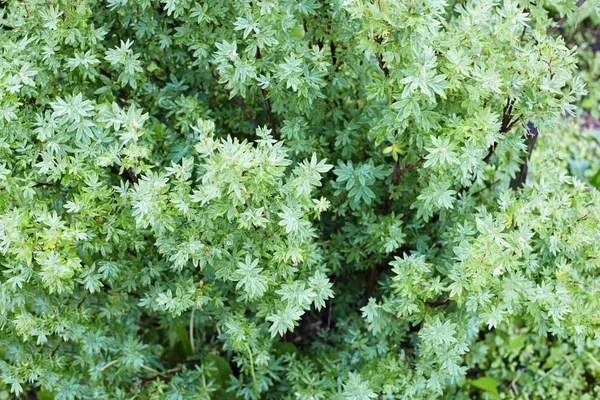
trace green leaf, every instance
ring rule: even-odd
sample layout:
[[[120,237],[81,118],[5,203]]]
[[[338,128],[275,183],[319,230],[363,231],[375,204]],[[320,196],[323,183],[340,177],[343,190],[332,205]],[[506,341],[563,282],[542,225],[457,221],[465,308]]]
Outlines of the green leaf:
[[[298,354],[299,352],[298,348],[292,343],[290,342],[285,342],[281,341],[273,344],[273,347],[275,351],[276,355],[280,357],[287,354]]]
[[[206,355],[204,359],[203,363],[208,365],[209,364],[214,367],[209,375],[215,382],[218,386],[224,389],[228,387],[231,377],[233,373],[232,369],[228,361],[224,358],[217,355],[211,353]]]
[[[489,393],[496,399],[500,399],[496,381],[493,377],[481,377],[475,380],[470,380],[469,383],[473,386],[479,389]]]
[[[53,392],[43,391],[39,391],[37,394],[37,398],[40,400],[54,400],[56,396]]]
[[[596,189],[600,189],[600,170],[598,170],[590,179],[590,184],[596,188]]]

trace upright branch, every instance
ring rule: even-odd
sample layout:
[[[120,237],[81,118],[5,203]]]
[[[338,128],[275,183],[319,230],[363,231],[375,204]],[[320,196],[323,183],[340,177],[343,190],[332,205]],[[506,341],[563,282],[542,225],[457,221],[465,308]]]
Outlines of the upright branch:
[[[385,77],[389,77],[389,70],[385,65],[381,55],[378,52],[376,55],[380,69],[382,70],[385,76]]]
[[[330,36],[329,45],[331,56],[332,61],[332,65],[335,71],[337,61],[336,46],[335,42],[332,37]],[[327,25],[327,34],[331,36],[332,33],[332,27],[331,20],[330,20]]]
[[[279,140],[279,135],[277,131],[275,120],[272,111],[271,107],[270,100],[268,97],[268,94],[266,89],[262,89],[262,93],[264,100],[266,109],[268,116],[270,126],[272,131],[273,137],[277,140]]]
[[[522,188],[526,180],[528,171],[528,162],[530,158],[536,143],[538,135],[538,130],[532,122],[528,122],[527,127],[527,142],[528,146],[527,151],[527,155],[521,167],[518,175],[513,179],[511,181],[510,185],[513,190],[518,190]]]
[[[273,136],[276,140],[279,140],[279,136],[277,132],[275,120],[272,111],[270,100],[268,97],[268,93],[266,89],[262,89],[262,93],[271,129]],[[257,59],[261,59],[260,49],[257,46],[256,57]]]
[[[504,134],[510,131],[516,124],[520,122],[520,118],[522,117],[522,114],[515,118],[516,117],[512,114],[514,103],[515,101],[509,97],[508,97],[505,105],[503,109],[501,126],[499,132]],[[488,153],[483,160],[486,163],[488,163],[494,153],[498,143],[494,143],[489,149]]]
[[[407,161],[404,162],[402,167],[400,167],[399,160],[394,160],[392,176],[391,183],[393,187],[398,186],[401,177],[406,173],[414,170],[418,168],[418,165],[421,161],[424,155],[420,154],[413,165],[407,166]],[[383,210],[383,215],[387,215],[391,212],[392,204],[391,194],[388,188],[387,194],[387,198],[385,202],[385,206]]]
[[[332,61],[332,65],[335,67],[337,63],[336,46],[334,41],[332,40],[330,40],[330,49]]]
[[[504,134],[512,130],[517,124],[521,122],[522,114],[519,114],[516,118],[513,114],[513,111],[515,100],[508,97],[505,104],[502,112],[502,116],[501,125],[499,131],[500,133]],[[483,160],[485,163],[489,163],[497,147],[497,142],[489,147],[488,153]],[[475,178],[469,186],[463,186],[459,191],[460,194],[463,194],[469,191],[475,181]]]
[[[380,68],[383,72],[386,78],[389,77],[389,69],[386,67],[381,54],[379,53],[375,53],[376,59],[377,57],[378,64]],[[372,36],[373,40],[379,44],[381,44],[383,40],[382,38],[376,35],[372,34]]]
[[[393,186],[397,186],[399,182],[399,179],[401,175],[401,172],[398,159],[397,161],[396,159],[394,162],[394,164],[392,176],[392,184]]]
[[[395,160],[394,162],[391,182],[393,187],[397,186],[402,173],[400,168],[399,161]],[[392,207],[392,203],[390,188],[386,186],[386,197],[383,210],[383,215],[387,215],[391,213]]]
[[[499,132],[503,134],[509,132],[513,128],[515,124],[519,122],[519,118],[523,115],[520,115],[515,119],[512,113],[514,104],[514,100],[508,97],[507,102],[503,110],[503,115],[501,127]]]
[[[527,155],[520,169],[519,173],[515,178],[511,180],[510,187],[514,190],[518,190],[522,188],[527,178],[528,167],[528,163],[535,145],[538,135],[538,130],[532,122],[527,122]],[[513,112],[514,100],[508,97],[505,105],[503,111],[500,133],[508,133],[517,123],[521,122],[522,114],[515,118],[515,116],[511,113]],[[489,162],[498,144],[496,143],[491,146],[487,155],[484,159],[484,162]]]

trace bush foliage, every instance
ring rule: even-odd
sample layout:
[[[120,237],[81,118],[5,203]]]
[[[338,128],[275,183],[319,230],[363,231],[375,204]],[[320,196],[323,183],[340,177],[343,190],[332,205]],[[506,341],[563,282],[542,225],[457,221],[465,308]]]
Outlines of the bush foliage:
[[[597,152],[600,139],[600,37],[598,1],[270,0],[7,0],[0,7],[0,398],[83,399],[270,399],[516,398],[591,399],[600,397],[600,162]]]

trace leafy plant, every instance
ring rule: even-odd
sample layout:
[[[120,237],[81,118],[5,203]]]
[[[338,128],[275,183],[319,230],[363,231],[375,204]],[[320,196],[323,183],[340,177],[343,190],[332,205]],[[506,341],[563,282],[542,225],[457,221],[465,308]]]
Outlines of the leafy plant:
[[[579,1],[297,0],[270,1],[114,0],[107,1],[7,0],[0,7],[0,398],[80,399],[195,399],[590,398],[600,397],[599,159],[598,84],[598,1]]]

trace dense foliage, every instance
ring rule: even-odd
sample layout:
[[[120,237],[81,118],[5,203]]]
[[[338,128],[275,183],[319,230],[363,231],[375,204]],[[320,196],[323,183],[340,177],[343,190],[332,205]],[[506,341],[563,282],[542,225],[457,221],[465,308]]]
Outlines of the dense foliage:
[[[0,6],[0,398],[81,399],[273,399],[513,398],[592,399],[600,397],[600,168],[600,10],[598,1],[284,0],[4,0]]]

